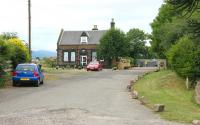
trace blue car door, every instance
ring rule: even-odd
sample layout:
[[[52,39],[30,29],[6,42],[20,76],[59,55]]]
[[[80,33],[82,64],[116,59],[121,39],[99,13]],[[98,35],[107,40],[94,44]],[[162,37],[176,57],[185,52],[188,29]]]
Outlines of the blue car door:
[[[42,82],[44,78],[43,71],[42,73],[41,68],[42,67],[38,66],[38,71],[40,78],[40,82]]]

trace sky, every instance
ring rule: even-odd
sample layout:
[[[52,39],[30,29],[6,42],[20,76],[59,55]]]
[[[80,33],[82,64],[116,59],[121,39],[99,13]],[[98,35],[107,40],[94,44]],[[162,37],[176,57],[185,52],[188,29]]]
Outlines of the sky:
[[[62,28],[68,31],[74,31],[78,30],[83,31],[92,29],[93,25],[97,25],[99,30],[106,30],[110,28],[110,23],[112,18],[114,18],[117,28],[121,29],[122,31],[127,32],[132,28],[138,28],[145,31],[147,33],[151,33],[151,29],[150,24],[157,15],[159,9],[163,3],[163,0],[31,0],[32,22],[32,50],[41,50],[56,51],[57,42],[60,32]],[[24,40],[28,43],[28,0],[0,0],[0,33],[7,32],[17,32],[20,39]]]

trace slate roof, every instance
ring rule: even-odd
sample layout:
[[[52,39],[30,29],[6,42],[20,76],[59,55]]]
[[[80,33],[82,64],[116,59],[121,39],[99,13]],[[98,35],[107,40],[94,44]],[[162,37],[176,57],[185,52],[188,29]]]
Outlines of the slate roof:
[[[108,30],[96,30],[94,31],[64,31],[60,33],[62,33],[61,36],[60,40],[58,42],[59,45],[80,45],[81,36],[84,32],[87,33],[88,37],[88,44],[99,44],[99,42],[101,38],[107,31]]]

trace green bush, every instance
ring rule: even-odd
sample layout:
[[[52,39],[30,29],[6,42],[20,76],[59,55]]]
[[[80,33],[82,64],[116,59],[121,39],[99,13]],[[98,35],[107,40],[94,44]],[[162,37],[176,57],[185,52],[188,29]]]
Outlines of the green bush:
[[[0,88],[4,86],[5,80],[2,78],[0,78]]]
[[[12,65],[14,69],[15,68],[17,64],[22,63],[28,62],[30,59],[28,51],[28,48],[24,45],[23,41],[19,39],[14,37],[15,38],[5,37],[4,35],[0,35],[0,63],[4,68],[6,64],[7,59],[12,61]]]
[[[12,53],[11,58],[10,58],[12,62],[13,68],[14,68],[20,63],[25,63],[29,61],[30,59],[28,48],[23,44],[22,40],[21,40],[17,38],[10,38],[12,39],[8,39],[7,42],[7,43],[11,48],[10,52]]]
[[[171,47],[167,54],[168,61],[172,69],[174,69],[180,76],[192,78],[190,79],[195,80],[198,76],[199,78],[200,69],[199,71],[200,64],[199,66],[200,58],[200,52],[199,48],[192,39],[191,40],[189,36],[185,36],[183,37],[177,41],[177,43]]]
[[[56,66],[56,59],[50,58],[44,57],[46,58],[43,58],[41,62],[42,62],[42,65],[46,65],[44,66],[51,68],[55,68]]]

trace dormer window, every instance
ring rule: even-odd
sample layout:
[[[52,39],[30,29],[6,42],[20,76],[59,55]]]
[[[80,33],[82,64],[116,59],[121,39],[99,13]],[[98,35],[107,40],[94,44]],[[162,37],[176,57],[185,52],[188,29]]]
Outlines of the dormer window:
[[[82,44],[87,43],[88,43],[88,39],[87,36],[82,36],[81,38],[81,42]]]
[[[80,43],[83,44],[87,44],[88,42],[89,35],[88,32],[84,31],[83,31],[80,37],[81,38],[80,41],[81,39]]]

